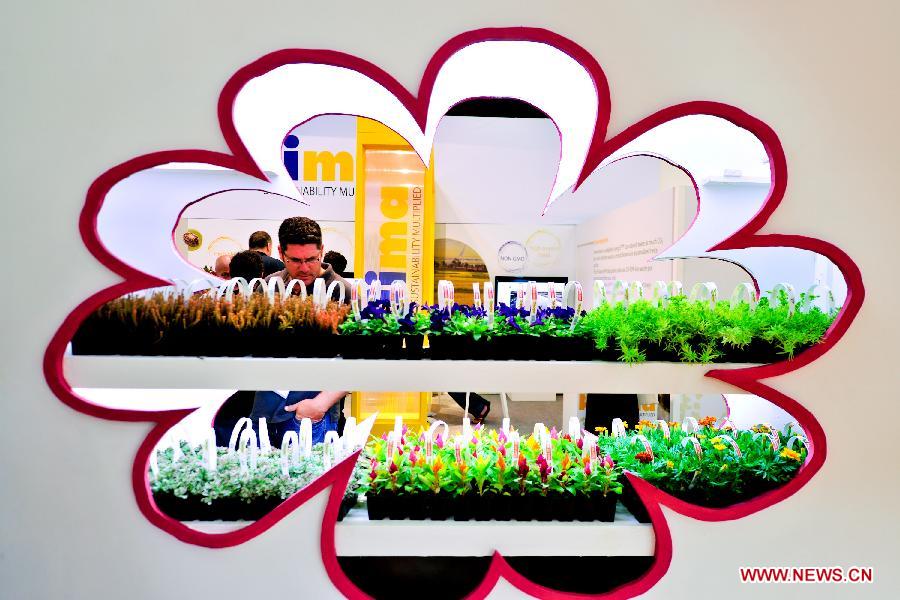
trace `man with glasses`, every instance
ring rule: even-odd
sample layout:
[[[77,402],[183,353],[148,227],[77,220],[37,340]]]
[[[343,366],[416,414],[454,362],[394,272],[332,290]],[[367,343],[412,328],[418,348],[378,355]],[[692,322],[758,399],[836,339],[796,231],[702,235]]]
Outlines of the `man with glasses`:
[[[271,443],[279,447],[284,434],[291,430],[299,431],[300,420],[310,418],[313,423],[313,442],[324,441],[325,431],[336,429],[340,410],[339,405],[347,391],[257,391],[254,397],[253,408],[250,416],[256,429],[260,417],[266,418]],[[278,232],[278,251],[286,268],[270,275],[265,280],[280,276],[286,285],[293,279],[300,280],[305,287],[308,295],[312,295],[315,279],[322,278],[327,286],[336,281],[342,282],[346,290],[344,302],[349,303],[349,284],[335,272],[330,264],[323,262],[323,249],[321,228],[316,221],[305,217],[292,217],[283,221]],[[337,300],[339,292],[336,285],[332,299]],[[299,295],[299,288],[292,292]]]
[[[323,262],[323,250],[321,229],[317,222],[305,217],[292,217],[285,220],[279,228],[279,256],[286,266],[283,270],[275,272],[266,279],[281,277],[286,286],[293,279],[300,280],[306,287],[307,294],[312,295],[314,281],[318,278],[324,279],[326,287],[335,281],[341,281],[345,287],[345,303],[349,303],[349,283],[335,272],[330,264]],[[332,299],[337,300],[337,286]],[[299,290],[295,289],[294,294],[300,294]]]

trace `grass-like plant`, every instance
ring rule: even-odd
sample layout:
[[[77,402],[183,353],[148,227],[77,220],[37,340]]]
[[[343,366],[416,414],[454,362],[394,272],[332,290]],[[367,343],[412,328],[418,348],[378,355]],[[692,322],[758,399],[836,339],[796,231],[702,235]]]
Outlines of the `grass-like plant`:
[[[103,304],[82,323],[73,341],[75,352],[87,354],[190,354],[241,355],[266,351],[272,343],[294,339],[298,335],[335,335],[349,312],[348,306],[333,302],[318,308],[310,298],[275,296],[273,301],[263,294],[252,294],[248,299],[238,294],[230,301],[202,294],[185,297],[181,295],[156,292],[148,295],[138,294],[126,295]]]

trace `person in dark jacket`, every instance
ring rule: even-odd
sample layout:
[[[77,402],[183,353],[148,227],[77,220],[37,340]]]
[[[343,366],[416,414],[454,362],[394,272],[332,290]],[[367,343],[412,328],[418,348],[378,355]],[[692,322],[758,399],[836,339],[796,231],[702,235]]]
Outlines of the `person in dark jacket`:
[[[264,270],[264,277],[286,268],[283,262],[271,256],[272,246],[272,238],[266,231],[256,231],[249,237],[249,249],[258,253],[262,259]]]

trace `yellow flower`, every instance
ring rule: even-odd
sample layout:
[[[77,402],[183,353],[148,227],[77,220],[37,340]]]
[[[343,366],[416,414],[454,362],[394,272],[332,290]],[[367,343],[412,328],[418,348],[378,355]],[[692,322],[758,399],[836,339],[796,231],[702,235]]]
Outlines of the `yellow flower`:
[[[673,460],[672,462],[671,460],[666,463],[667,468],[672,469],[674,466]]]
[[[723,444],[714,444],[713,448],[716,450],[721,451],[725,450],[726,448],[727,447]]]
[[[680,428],[680,423],[676,421],[669,421],[668,424],[671,429],[675,429]]]
[[[715,437],[710,439],[710,442],[714,444],[722,443],[721,442],[721,438],[717,436]]]
[[[622,423],[624,429],[628,429],[629,425],[628,422],[623,420]]]
[[[788,448],[785,448],[781,451],[780,456],[792,460],[799,461],[801,456],[799,453]]]
[[[703,434],[698,434],[696,437],[701,440],[706,438],[707,437]]]
[[[540,447],[540,445],[533,435],[528,438],[526,445],[529,449],[533,451],[537,451]]]
[[[595,432],[599,434],[606,434],[607,430],[607,428],[602,426],[599,426],[594,428]]]
[[[723,464],[720,468],[720,472],[724,472],[725,471],[728,469],[728,465],[727,464]]]

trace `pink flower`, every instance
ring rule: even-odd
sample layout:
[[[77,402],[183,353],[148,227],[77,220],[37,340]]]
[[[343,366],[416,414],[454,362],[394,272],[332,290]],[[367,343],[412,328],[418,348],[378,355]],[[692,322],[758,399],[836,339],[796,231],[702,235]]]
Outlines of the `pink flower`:
[[[439,448],[443,448],[444,444],[443,440],[440,434],[439,434],[435,437],[434,441],[434,445],[438,447]]]
[[[601,466],[607,469],[612,469],[616,466],[610,455],[605,455],[600,462]]]
[[[549,465],[542,455],[539,456],[536,462],[539,466],[540,476],[543,483],[546,483],[549,475],[550,469]]]
[[[582,438],[580,438],[576,441],[576,445],[579,450],[583,449],[583,443],[584,443]]]
[[[554,425],[551,430],[550,433],[550,438],[553,439],[558,439],[559,435],[557,430]]]

